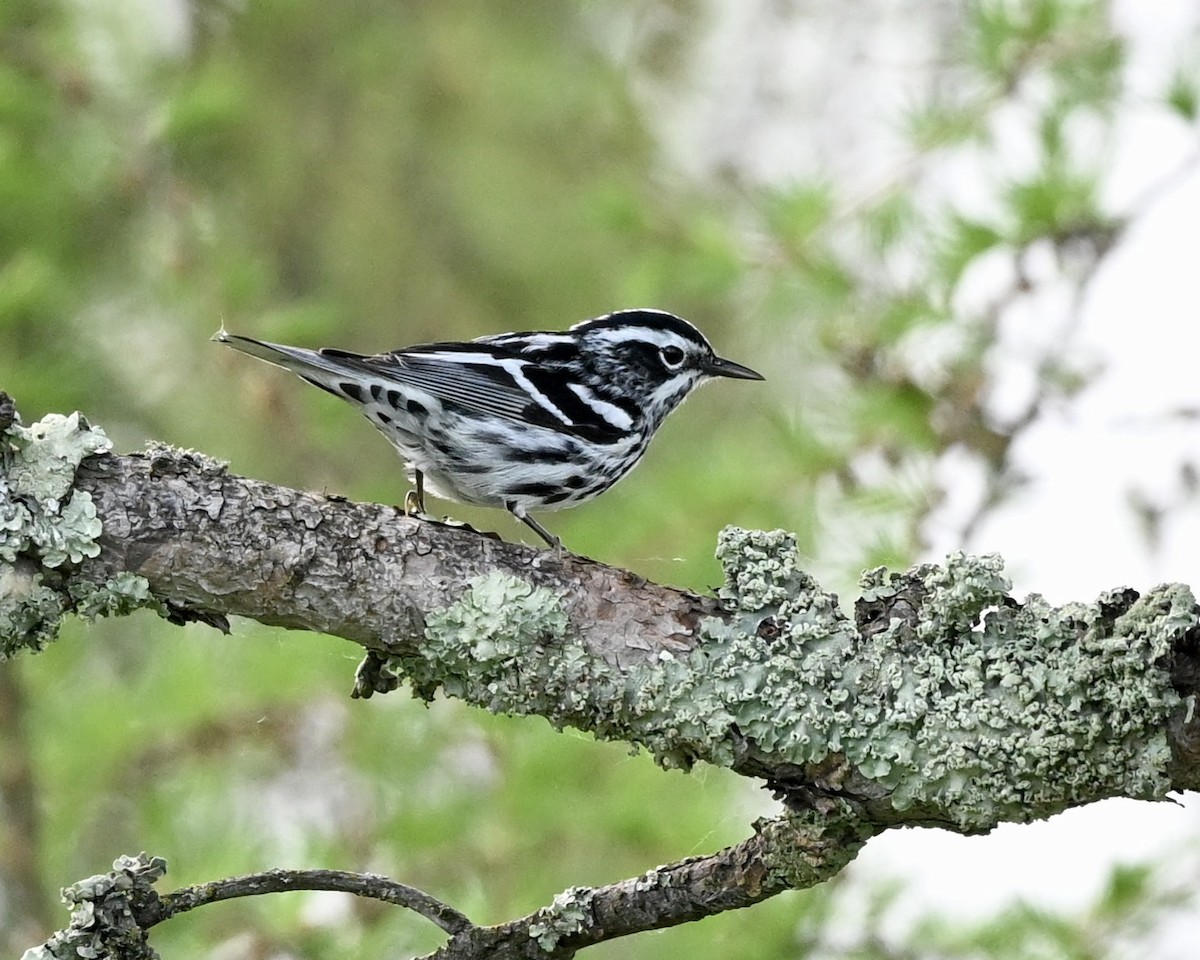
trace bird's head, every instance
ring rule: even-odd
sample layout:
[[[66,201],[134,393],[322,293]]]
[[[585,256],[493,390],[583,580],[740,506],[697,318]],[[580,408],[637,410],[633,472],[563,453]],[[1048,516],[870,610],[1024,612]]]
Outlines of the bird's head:
[[[762,376],[752,369],[717,356],[708,340],[692,324],[670,313],[651,309],[631,309],[619,311],[575,325],[570,330],[579,337],[581,351],[587,354],[597,375],[618,389],[643,397],[645,415],[656,424],[679,404],[696,386],[708,379],[716,377],[762,380]]]

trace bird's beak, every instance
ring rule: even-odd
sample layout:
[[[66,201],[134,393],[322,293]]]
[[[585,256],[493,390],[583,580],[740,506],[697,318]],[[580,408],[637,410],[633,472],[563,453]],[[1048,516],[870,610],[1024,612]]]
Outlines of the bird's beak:
[[[708,376],[755,380],[765,380],[763,376],[757,372],[747,367],[726,359],[715,357],[705,365],[704,371]]]

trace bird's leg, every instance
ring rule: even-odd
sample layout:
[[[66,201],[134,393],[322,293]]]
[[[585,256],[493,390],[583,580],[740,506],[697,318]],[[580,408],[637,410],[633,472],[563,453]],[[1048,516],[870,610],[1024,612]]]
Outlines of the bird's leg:
[[[528,515],[520,519],[532,529],[551,547],[559,551],[563,550],[561,539],[548,531],[538,522]]]
[[[519,510],[514,504],[510,503],[505,506],[514,516],[533,530],[551,547],[558,551],[562,551],[562,543],[560,539],[549,532],[538,522],[530,516],[526,515],[524,510]]]
[[[418,470],[414,470],[415,490],[410,490],[406,492],[404,503],[404,511],[406,516],[421,515],[425,514],[423,474]]]

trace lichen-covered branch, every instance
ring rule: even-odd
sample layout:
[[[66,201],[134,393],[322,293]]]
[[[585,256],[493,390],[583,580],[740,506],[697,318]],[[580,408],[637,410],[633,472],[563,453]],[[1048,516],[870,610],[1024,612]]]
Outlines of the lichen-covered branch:
[[[1194,704],[1200,619],[1192,592],[1182,585],[1107,592],[1093,602],[1054,607],[1038,596],[1013,598],[999,558],[958,556],[897,574],[869,571],[852,618],[798,566],[793,539],[784,532],[724,531],[718,551],[727,579],[718,597],[702,599],[584,559],[502,542],[469,530],[408,518],[394,509],[307,494],[241,478],[206,458],[160,446],[134,456],[114,456],[82,418],[61,418],[8,433],[0,493],[0,633],[6,651],[46,641],[64,611],[113,614],[146,603],[172,618],[198,617],[219,623],[230,614],[346,637],[373,652],[359,679],[361,693],[385,690],[404,678],[421,697],[440,691],[495,711],[534,715],[646,748],[662,765],[686,768],[700,760],[763,779],[797,811],[849,803],[866,824],[936,824],[963,832],[986,831],[1003,821],[1027,821],[1112,795],[1154,799],[1197,786],[1200,737]]]
[[[158,899],[152,885],[166,873],[166,861],[142,854],[136,857],[122,856],[114,862],[112,872],[89,877],[63,889],[62,896],[71,913],[70,925],[54,934],[42,944],[25,951],[22,960],[77,960],[82,957],[106,958],[113,957],[122,960],[158,960],[159,955],[150,945],[147,931],[150,926],[139,921],[139,916]]]
[[[451,938],[429,960],[565,960],[584,947],[646,931],[660,929],[752,905],[787,890],[810,887],[835,875],[853,859],[874,830],[845,805],[820,814],[810,811],[756,824],[754,836],[733,847],[650,870],[640,876],[598,888],[570,888],[534,914],[490,928],[472,924],[463,914],[420,890],[378,876],[319,870],[283,870],[213,882],[159,896],[152,885],[166,873],[166,861],[145,855],[118,858],[111,873],[85,879],[62,891],[71,913],[71,924],[25,954],[24,960],[74,960],[79,956],[114,956],[140,960],[157,960],[147,931],[179,913],[235,897],[304,890],[336,890],[377,899],[413,910],[440,926]]]
[[[160,896],[153,886],[166,872],[167,864],[162,858],[138,855],[117,858],[110,873],[90,877],[62,890],[64,902],[71,908],[71,923],[39,946],[25,952],[24,960],[76,960],[80,957],[114,957],[131,960],[154,960],[159,955],[151,948],[147,933],[152,927],[184,912],[229,899],[275,893],[310,890],[337,891],[388,902],[417,912],[454,937],[473,926],[463,914],[424,892],[377,875],[328,870],[276,870],[198,885]]]
[[[458,934],[428,960],[551,960],[571,957],[581,948],[636,933],[665,928],[756,904],[787,890],[808,888],[835,876],[853,859],[874,830],[848,809],[823,814],[799,814],[757,823],[753,837],[711,855],[692,858],[648,871],[641,876],[598,888],[571,888],[558,895],[551,904],[523,918],[492,927],[472,927]]]

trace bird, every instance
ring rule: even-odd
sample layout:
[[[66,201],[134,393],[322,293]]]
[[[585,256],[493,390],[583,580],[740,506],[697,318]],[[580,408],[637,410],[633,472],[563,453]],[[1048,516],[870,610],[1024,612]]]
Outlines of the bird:
[[[698,385],[714,378],[764,380],[757,371],[718,356],[705,336],[689,322],[662,309],[623,309],[580,322],[565,331],[512,332],[483,336],[470,341],[424,343],[370,356],[332,348],[310,349],[273,343],[219,331],[212,340],[285,369],[358,408],[399,452],[416,487],[405,497],[405,511],[425,514],[424,491],[446,500],[505,509],[556,549],[562,545],[530,512],[571,507],[598,497],[631,471],[642,458],[656,430]]]

